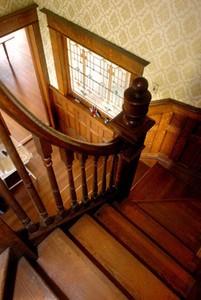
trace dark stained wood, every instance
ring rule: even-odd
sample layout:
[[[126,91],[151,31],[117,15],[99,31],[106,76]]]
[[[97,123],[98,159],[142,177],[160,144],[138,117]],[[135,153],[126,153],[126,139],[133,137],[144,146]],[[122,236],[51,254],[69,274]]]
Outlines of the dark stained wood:
[[[89,202],[88,191],[86,175],[86,166],[85,168],[86,164],[87,157],[88,156],[80,154],[82,155],[79,155],[79,159],[81,171],[82,185],[82,200],[84,204],[87,204]]]
[[[111,170],[110,175],[109,188],[111,189],[116,186],[116,184],[115,180],[117,167],[118,163],[118,157],[117,155],[113,155],[112,167]]]
[[[134,185],[147,173],[150,168],[148,165],[141,160],[140,160],[138,164],[138,165],[134,179],[133,184]]]
[[[127,299],[112,283],[81,251],[60,229],[57,229],[45,240],[38,247],[39,258],[37,262],[46,272],[63,292],[64,296],[70,299],[115,299]]]
[[[148,111],[149,104],[151,100],[151,94],[148,90],[148,84],[147,80],[143,77],[138,77],[133,80],[131,84],[124,92],[124,100],[122,109],[123,109],[124,114],[123,119],[122,121],[129,127],[134,127],[138,124],[139,124],[143,123]]]
[[[182,129],[182,131],[179,136],[179,137],[176,142],[171,146],[174,146],[173,150],[170,157],[173,161],[177,161],[181,155],[181,153],[183,150],[185,146],[187,140],[188,140],[191,133],[195,127],[196,123],[196,120],[190,119],[191,118],[186,118],[184,128],[180,128]]]
[[[54,300],[58,299],[50,289],[45,283],[40,276],[31,266],[25,258],[24,257],[19,260],[17,268],[15,284],[13,296],[13,299],[17,300],[22,299],[50,299]]]
[[[93,161],[93,187],[92,198],[94,201],[97,197],[98,193],[98,174],[97,170],[98,171],[97,167],[98,161],[99,158],[96,156],[94,156]]]
[[[95,215],[98,220],[107,228],[107,230],[130,251],[139,258],[164,282],[171,288],[175,291],[179,293],[182,297],[186,298],[190,295],[191,291],[196,284],[195,279],[177,263],[169,256],[164,252],[151,240],[136,227],[128,221],[122,216],[113,208],[109,205],[105,204],[102,208],[98,210]]]
[[[77,200],[77,196],[76,194],[74,178],[73,174],[73,170],[72,170],[74,158],[74,153],[63,149],[60,149],[61,157],[66,166],[67,172],[68,173],[69,189],[71,205],[71,207],[74,211],[75,210],[79,208],[79,204]]]
[[[0,180],[0,185],[1,193],[0,191],[1,199],[3,199],[4,199],[5,203],[14,211],[17,217],[29,232],[33,232],[37,230],[37,228],[33,223],[26,213],[24,209],[20,205],[15,198],[12,193],[5,185],[1,178]],[[0,200],[2,201],[4,200]]]
[[[12,249],[12,253],[14,253],[16,259],[20,258],[23,255],[28,258],[32,259],[36,259],[37,257],[37,255],[20,239],[8,226],[4,221],[0,219],[0,253],[1,253],[8,248],[10,248]]]
[[[180,299],[172,292],[156,277],[147,269],[133,256],[124,248],[90,217],[85,215],[71,227],[70,232],[73,236],[98,263],[121,287],[126,290],[128,294],[128,298],[141,299]],[[146,285],[143,283],[146,282]]]
[[[180,179],[158,163],[143,177],[143,178],[138,185],[137,185],[132,189],[128,199],[144,202],[142,201],[161,201],[164,199],[172,199],[184,197],[189,197],[194,198],[201,194],[192,187]]]
[[[60,193],[59,188],[55,174],[53,167],[52,156],[52,149],[51,145],[46,142],[45,141],[40,139],[35,136],[34,135],[34,139],[37,150],[41,157],[41,158],[43,161],[46,168],[51,188],[52,193],[57,207],[57,210],[58,216],[62,218],[62,217],[66,216],[66,214],[63,203],[62,198]]]
[[[101,191],[103,195],[106,191],[106,181],[107,167],[107,162],[108,158],[106,155],[103,160],[103,166],[102,181],[102,187]]]

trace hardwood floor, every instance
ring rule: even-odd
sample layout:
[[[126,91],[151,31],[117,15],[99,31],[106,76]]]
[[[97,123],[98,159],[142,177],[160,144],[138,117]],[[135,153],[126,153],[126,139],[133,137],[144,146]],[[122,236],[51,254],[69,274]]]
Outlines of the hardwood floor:
[[[15,37],[6,43],[7,53],[8,51],[9,61],[7,58],[4,50],[2,44],[0,47],[0,80],[7,86],[20,102],[42,121],[47,122],[46,114],[45,111],[40,92],[35,72],[29,47],[27,39],[25,30],[21,29],[10,35]],[[21,142],[26,141],[27,137],[31,135],[29,132],[23,128],[4,113],[2,113],[8,127],[11,133],[17,141]]]

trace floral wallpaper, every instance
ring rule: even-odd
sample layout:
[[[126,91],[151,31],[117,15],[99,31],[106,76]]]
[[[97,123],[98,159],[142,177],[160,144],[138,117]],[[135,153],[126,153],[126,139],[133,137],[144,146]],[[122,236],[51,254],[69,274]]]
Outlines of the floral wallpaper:
[[[91,31],[150,62],[150,64],[145,68],[144,75],[149,82],[153,100],[171,98],[197,107],[201,107],[201,30],[200,22],[201,16],[201,0],[37,0],[33,1],[29,0],[0,0],[0,16],[9,13],[33,3],[39,4],[39,9],[44,7],[69,20]],[[51,83],[56,86],[56,80],[48,31],[46,27],[46,18],[44,14],[39,11],[40,24]]]

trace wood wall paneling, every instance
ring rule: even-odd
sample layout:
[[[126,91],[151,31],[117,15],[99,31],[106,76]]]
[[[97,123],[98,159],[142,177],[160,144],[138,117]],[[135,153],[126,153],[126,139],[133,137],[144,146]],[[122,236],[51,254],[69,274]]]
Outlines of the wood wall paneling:
[[[50,88],[50,93],[52,94],[52,98],[54,102],[56,114],[57,124],[58,128],[63,131],[62,132],[89,142],[96,143],[108,142],[114,138],[114,132],[104,124],[102,119],[92,117],[88,108],[72,99],[67,99],[69,98],[60,94],[56,89]]]
[[[180,102],[169,99],[170,100],[159,101],[151,103],[148,114],[148,115],[157,122],[152,129],[148,132],[145,142],[145,148],[143,152],[143,156],[155,157],[160,156],[172,162],[177,162],[188,169],[201,173],[201,110],[181,104]]]
[[[187,110],[186,107],[176,107],[182,105],[179,103],[172,103],[171,101],[161,105],[160,103],[157,105],[151,105],[148,114],[156,123],[152,129],[148,133],[145,142],[145,148],[143,151],[143,157],[155,157],[160,156],[167,160],[177,162],[189,169],[195,170],[197,172],[201,172],[201,125],[200,110],[191,111]],[[114,138],[114,132],[109,128],[103,124],[101,124],[98,118],[93,118],[90,114],[89,110],[80,103],[73,102],[60,94],[55,89],[51,89],[53,96],[59,122],[59,128],[64,132],[82,139],[88,142],[97,143],[106,142]]]
[[[186,142],[189,138],[192,131],[195,125],[196,121],[196,120],[188,118],[187,117],[180,128],[179,136],[178,137],[174,144],[174,148],[171,154],[170,158],[175,161],[177,161],[182,153],[182,149],[184,149]]]

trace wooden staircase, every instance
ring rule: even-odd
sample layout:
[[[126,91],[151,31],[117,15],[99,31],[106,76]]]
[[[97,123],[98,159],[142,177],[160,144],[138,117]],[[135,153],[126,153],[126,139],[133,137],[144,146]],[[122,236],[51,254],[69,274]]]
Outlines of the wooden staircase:
[[[148,170],[148,167],[141,162],[138,168],[135,183],[129,197],[121,203],[106,204],[92,214],[85,214],[69,228],[62,227],[55,230],[44,240],[38,246],[38,258],[35,262],[22,257],[18,262],[13,290],[10,298],[3,294],[4,286],[8,285],[10,273],[7,269],[10,255],[9,250],[5,250],[0,257],[0,280],[1,288],[0,299],[102,299],[146,299],[161,300],[180,299],[197,300],[201,299],[200,288],[200,275],[201,257],[200,253],[201,239],[201,199],[199,191],[188,185],[158,163]]]

